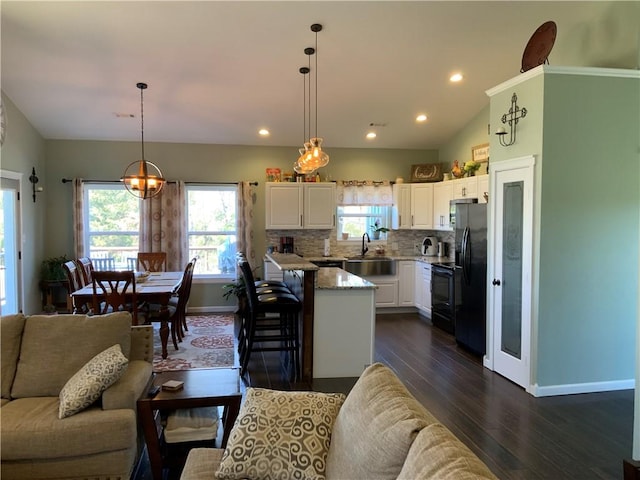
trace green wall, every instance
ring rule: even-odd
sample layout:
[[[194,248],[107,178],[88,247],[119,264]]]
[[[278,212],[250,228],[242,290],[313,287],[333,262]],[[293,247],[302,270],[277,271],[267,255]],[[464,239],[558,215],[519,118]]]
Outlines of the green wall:
[[[265,168],[275,167],[291,171],[299,147],[265,147],[162,143],[145,142],[146,159],[160,166],[165,177],[172,180],[207,182],[235,182],[243,180],[258,181],[254,211],[255,254],[261,256],[266,248],[264,229],[265,218],[264,203]],[[45,255],[73,255],[73,240],[71,207],[71,184],[62,184],[60,179],[79,177],[86,179],[109,180],[118,180],[129,163],[140,158],[140,142],[69,141],[47,140],[46,145],[46,165],[48,201],[46,227],[49,239],[45,247]],[[329,176],[333,179],[355,179],[392,180],[401,175],[408,179],[413,164],[438,162],[438,152],[434,150],[343,149],[326,147],[331,158],[328,166],[320,171],[322,177]],[[221,285],[227,282],[221,281],[202,284],[195,280],[189,306],[231,305],[222,298]]]
[[[489,121],[489,99],[487,99],[487,105],[469,122],[457,132],[453,138],[440,148],[439,153],[439,160],[445,167],[445,171],[449,171],[453,164],[454,160],[458,160],[460,167],[467,161],[471,159],[471,150],[473,146],[490,143],[490,135],[487,128]],[[486,171],[482,168],[478,174],[482,174]],[[489,155],[492,156],[491,150]]]
[[[28,179],[34,166],[39,180],[38,186],[43,186],[47,184],[47,179],[45,165],[45,143],[43,139],[8,97],[2,94],[7,120],[7,131],[4,143],[0,149],[0,169],[22,174],[22,196],[21,203],[23,241],[22,248],[22,282],[24,294],[24,312],[28,314],[39,313],[41,309],[41,298],[38,284],[39,280],[40,265],[44,257],[45,244],[48,233],[45,227],[46,206],[48,202],[49,193],[46,189],[41,193],[37,194],[37,202],[33,202],[31,192],[31,184]]]
[[[500,124],[500,117],[509,110],[512,93],[517,93],[519,107],[527,107],[527,116],[518,123],[517,142],[511,147],[501,147],[494,135],[491,141],[491,164],[528,155],[535,155],[532,328],[532,383],[544,391],[591,383],[602,388],[609,382],[618,385],[634,378],[638,280],[638,251],[640,224],[640,163],[638,158],[640,123],[638,108],[640,104],[640,80],[636,78],[618,78],[603,69],[596,75],[577,69],[543,67],[543,74],[531,71],[491,96],[490,117],[493,132]],[[489,233],[493,226],[490,218]]]
[[[545,76],[544,95],[544,143],[543,152],[540,232],[538,385],[555,385],[630,379],[634,377],[635,333],[637,313],[638,271],[640,165],[638,161],[640,86],[639,79],[554,74]]]

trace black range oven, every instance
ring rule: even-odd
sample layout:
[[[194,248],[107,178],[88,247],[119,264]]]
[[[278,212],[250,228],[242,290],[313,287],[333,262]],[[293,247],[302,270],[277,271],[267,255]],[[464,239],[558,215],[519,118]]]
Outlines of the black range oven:
[[[453,335],[455,331],[456,306],[460,303],[457,299],[459,295],[459,289],[455,288],[458,281],[459,275],[453,262],[449,263],[435,263],[431,265],[432,274],[431,281],[432,317],[432,324]]]

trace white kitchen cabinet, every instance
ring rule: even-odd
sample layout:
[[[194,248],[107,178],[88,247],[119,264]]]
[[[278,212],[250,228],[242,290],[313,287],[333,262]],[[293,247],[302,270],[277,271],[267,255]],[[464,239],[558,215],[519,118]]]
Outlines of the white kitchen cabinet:
[[[435,183],[433,193],[433,228],[436,230],[451,230],[450,221],[450,202],[453,198],[453,183],[456,181],[445,181],[443,182]]]
[[[487,200],[489,192],[489,174],[477,177],[478,179],[477,189],[478,201],[480,203],[487,203]]]
[[[421,230],[433,228],[433,184],[427,183],[421,184],[411,184],[411,202],[412,224],[412,228]]]
[[[416,262],[412,261],[398,261],[398,306],[415,306],[415,268]]]
[[[265,190],[266,229],[332,229],[335,225],[335,183],[301,183],[267,182]]]
[[[431,266],[432,265],[420,262],[416,262],[415,267],[415,293],[416,297],[415,301],[415,305],[420,312],[430,317],[431,315]]]
[[[336,209],[336,184],[332,182],[314,183],[303,184],[304,198],[304,211],[303,220],[304,228],[315,229],[331,229],[335,227]]]
[[[396,307],[398,304],[398,279],[397,274],[393,276],[366,276],[360,277],[376,285],[375,296],[375,307]]]
[[[453,188],[453,199],[457,199],[478,198],[478,176],[472,176],[451,181]]]
[[[411,200],[411,184],[394,184],[393,189],[392,226],[391,228],[395,230],[402,229],[412,229]]]

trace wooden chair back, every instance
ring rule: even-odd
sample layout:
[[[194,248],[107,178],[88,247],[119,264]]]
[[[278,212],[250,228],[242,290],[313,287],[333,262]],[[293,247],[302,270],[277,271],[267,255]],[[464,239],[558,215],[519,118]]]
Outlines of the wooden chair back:
[[[82,275],[84,280],[84,285],[89,285],[92,281],[92,277],[93,265],[91,259],[87,257],[82,257],[77,260],[78,267]]]
[[[80,289],[84,286],[83,277],[79,270],[78,265],[75,260],[71,260],[63,263],[63,268],[66,274],[69,285],[69,294]]]
[[[94,271],[92,280],[93,288],[93,310],[94,314],[104,314],[116,311],[131,311],[134,325],[137,325],[138,311],[135,277],[133,271]]]
[[[92,265],[94,271],[111,271],[115,270],[115,258],[91,258]]]
[[[166,271],[166,252],[139,252],[137,256],[138,266],[138,271],[145,272],[145,271],[154,272],[161,272]]]

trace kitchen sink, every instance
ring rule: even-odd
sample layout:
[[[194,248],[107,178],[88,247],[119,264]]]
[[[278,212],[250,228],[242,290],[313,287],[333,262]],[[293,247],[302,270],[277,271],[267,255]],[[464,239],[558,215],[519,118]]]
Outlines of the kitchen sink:
[[[365,276],[396,275],[396,261],[388,257],[368,257],[358,256],[356,257],[351,257],[346,259],[344,269],[349,272],[359,276]]]

